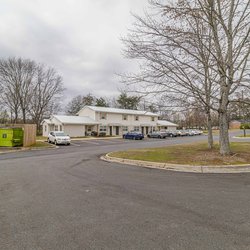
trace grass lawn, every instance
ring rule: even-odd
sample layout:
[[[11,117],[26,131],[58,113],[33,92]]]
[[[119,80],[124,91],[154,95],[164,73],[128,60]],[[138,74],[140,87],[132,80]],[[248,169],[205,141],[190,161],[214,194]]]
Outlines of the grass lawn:
[[[244,135],[237,136],[243,138],[247,137],[249,138],[250,136],[250,134],[246,134],[246,136],[244,137]]]
[[[36,136],[36,140],[40,140],[45,141],[47,140],[47,137],[41,136]]]
[[[41,141],[37,141],[36,144],[29,146],[31,148],[35,148],[50,147],[54,147],[46,142]]]
[[[127,159],[147,161],[155,162],[168,163],[178,164],[201,165],[225,165],[242,164],[246,164],[250,163],[250,143],[246,142],[239,143],[231,143],[231,149],[233,153],[229,156],[221,156],[218,150],[220,145],[215,145],[215,148],[211,150],[207,149],[207,143],[200,143],[183,145],[179,145],[166,147],[156,148],[136,149],[120,152],[114,152],[110,154],[111,157],[115,157]]]

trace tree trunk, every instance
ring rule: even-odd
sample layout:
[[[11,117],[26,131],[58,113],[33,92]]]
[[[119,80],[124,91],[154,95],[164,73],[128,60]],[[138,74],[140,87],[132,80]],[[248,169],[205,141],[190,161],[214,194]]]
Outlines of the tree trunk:
[[[208,137],[208,148],[211,149],[212,149],[214,145],[213,146],[213,141],[212,126],[212,121],[211,114],[208,110],[207,115],[207,121]]]
[[[23,124],[26,124],[26,110],[24,109],[22,109],[23,120]]]
[[[228,155],[231,153],[229,139],[228,125],[228,121],[227,112],[225,111],[220,111],[219,114],[219,132],[220,150],[220,154],[223,155]]]

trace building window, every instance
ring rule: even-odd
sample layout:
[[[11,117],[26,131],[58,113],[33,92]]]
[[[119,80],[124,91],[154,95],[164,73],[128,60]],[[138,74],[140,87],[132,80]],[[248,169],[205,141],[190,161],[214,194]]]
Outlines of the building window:
[[[135,121],[139,121],[139,116],[135,116]]]
[[[106,120],[107,114],[105,113],[100,113],[100,119],[102,120]]]
[[[55,131],[58,131],[58,125],[55,125]]]
[[[155,117],[151,117],[151,121],[155,121]]]
[[[61,124],[60,127],[60,131],[63,131],[62,126]]]
[[[123,126],[122,128],[123,132],[127,132],[128,130],[128,126]]]
[[[99,131],[102,132],[106,132],[107,130],[107,126],[100,126]]]
[[[139,126],[135,126],[134,129],[134,131],[140,131],[140,127]]]
[[[47,129],[47,125],[44,126],[44,130],[46,133]]]
[[[122,118],[123,120],[127,120],[128,118],[128,116],[127,115],[123,115]]]

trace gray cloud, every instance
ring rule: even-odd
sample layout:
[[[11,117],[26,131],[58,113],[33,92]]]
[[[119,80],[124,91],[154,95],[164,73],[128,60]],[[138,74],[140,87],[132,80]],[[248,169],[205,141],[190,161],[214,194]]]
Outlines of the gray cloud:
[[[10,57],[14,56],[19,57],[29,58],[55,68],[63,77],[65,86],[67,90],[66,95],[69,97],[77,94],[92,93],[98,96],[110,96],[118,94],[119,81],[115,73],[129,70],[134,68],[133,63],[124,59],[121,53],[122,47],[120,37],[126,35],[128,29],[133,20],[129,12],[141,13],[147,4],[147,1],[135,0],[53,0],[27,0],[23,1],[17,0],[1,0],[0,21],[0,57]]]

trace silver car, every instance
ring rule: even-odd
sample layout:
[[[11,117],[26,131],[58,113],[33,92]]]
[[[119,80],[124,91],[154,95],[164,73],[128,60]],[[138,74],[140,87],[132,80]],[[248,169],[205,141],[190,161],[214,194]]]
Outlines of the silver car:
[[[64,134],[64,132],[62,131],[51,131],[48,136],[47,142],[48,141],[50,143],[54,143],[55,145],[60,144],[70,145],[71,140],[69,136]]]
[[[149,138],[158,138],[163,139],[167,137],[169,135],[165,132],[159,131],[154,131],[150,133],[146,136]]]

